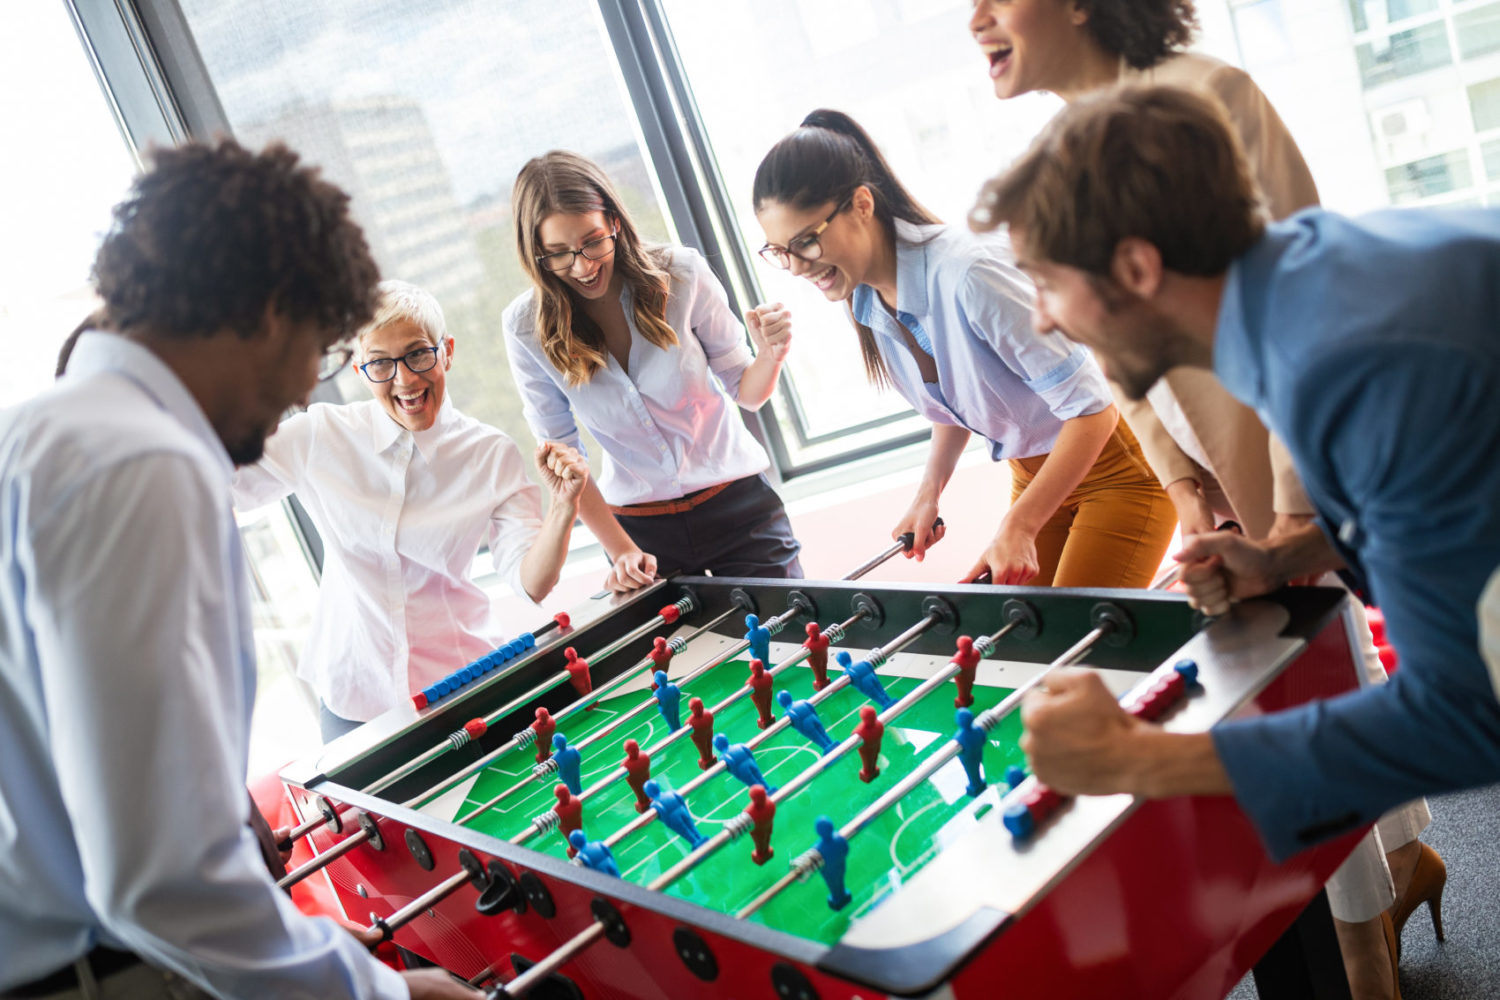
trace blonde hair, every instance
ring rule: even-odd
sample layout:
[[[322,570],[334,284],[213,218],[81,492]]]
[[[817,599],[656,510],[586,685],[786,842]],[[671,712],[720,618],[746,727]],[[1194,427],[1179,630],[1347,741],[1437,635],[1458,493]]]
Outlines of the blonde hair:
[[[447,336],[444,314],[435,297],[421,287],[405,281],[388,278],[377,285],[378,302],[374,317],[359,330],[358,338],[361,345],[368,334],[401,321],[411,322],[426,334],[434,345],[440,345]]]
[[[605,172],[589,159],[567,151],[552,151],[529,161],[518,174],[512,195],[518,254],[533,284],[536,327],[542,349],[549,362],[574,386],[589,382],[594,373],[607,365],[603,332],[577,306],[574,293],[558,275],[544,269],[537,258],[543,255],[539,232],[542,222],[553,214],[578,215],[601,211],[618,226],[614,256],[615,268],[632,292],[635,325],[647,342],[664,349],[678,344],[677,335],[665,320],[669,281],[667,248],[644,244]]]

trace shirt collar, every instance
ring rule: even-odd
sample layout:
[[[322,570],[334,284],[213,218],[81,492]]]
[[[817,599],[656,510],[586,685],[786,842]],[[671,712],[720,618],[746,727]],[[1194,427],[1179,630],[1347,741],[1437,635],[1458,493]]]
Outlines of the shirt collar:
[[[372,446],[376,454],[382,454],[394,444],[407,436],[411,438],[418,453],[426,460],[431,461],[446,427],[456,418],[457,412],[452,403],[450,395],[445,391],[444,398],[433,426],[418,433],[410,432],[390,417],[378,401],[371,400],[372,416]]]
[[[170,415],[205,447],[228,480],[233,474],[233,464],[224,445],[197,401],[174,371],[152,350],[124,336],[97,331],[89,331],[80,336],[68,361],[66,377],[77,378],[103,373],[123,375],[139,386],[161,409]]]
[[[897,218],[895,222],[897,263],[897,311],[914,316],[925,316],[928,311],[928,247],[938,227],[913,224]],[[870,326],[870,320],[876,306],[877,295],[872,287],[862,284],[855,288],[851,304],[854,317],[861,325]]]

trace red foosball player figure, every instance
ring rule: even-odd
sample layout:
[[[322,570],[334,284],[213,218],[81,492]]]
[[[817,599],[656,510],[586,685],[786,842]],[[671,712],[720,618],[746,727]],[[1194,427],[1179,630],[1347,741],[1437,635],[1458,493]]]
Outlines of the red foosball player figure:
[[[650,755],[641,749],[635,739],[628,739],[624,744],[626,755],[621,765],[627,772],[627,783],[634,792],[637,799],[635,806],[637,813],[644,813],[650,806],[651,802],[644,790],[644,785],[650,778]]]
[[[810,651],[806,661],[814,673],[814,691],[820,691],[830,683],[827,674],[827,660],[830,641],[815,622],[809,622],[806,626],[807,639],[803,645]]]
[[[536,735],[536,754],[535,759],[537,763],[543,763],[550,755],[552,744],[552,737],[556,730],[556,724],[546,707],[537,707],[535,714],[535,720],[530,727]]]
[[[876,708],[872,705],[863,705],[859,711],[861,721],[854,730],[854,735],[860,737],[862,743],[859,749],[862,765],[859,775],[860,779],[867,783],[879,775],[878,760],[884,733],[884,724],[879,720]]]
[[[581,658],[573,647],[568,647],[565,651],[566,669],[570,676],[570,682],[580,696],[586,696],[592,692],[592,682],[587,661]]]
[[[960,636],[957,641],[957,650],[951,661],[959,667],[955,680],[959,692],[954,702],[955,708],[966,708],[972,706],[974,702],[972,690],[981,656],[973,647],[973,640],[968,636]]]
[[[764,730],[774,723],[772,712],[772,691],[774,679],[765,669],[763,661],[753,658],[750,662],[751,674],[746,684],[752,688],[752,700],[758,711],[759,715],[757,722],[758,728]]]
[[[754,846],[751,857],[755,864],[762,865],[774,855],[774,851],[770,844],[776,804],[768,798],[765,786],[755,785],[749,789],[751,802],[744,811],[751,817],[753,823],[751,834]]]
[[[670,673],[669,669],[674,653],[665,638],[658,636],[653,641],[653,648],[647,655],[653,663],[652,673],[658,670]]]
[[[713,750],[713,728],[714,714],[705,709],[701,698],[695,697],[690,700],[690,715],[687,721],[692,730],[691,737],[700,754],[699,764],[700,770],[708,770],[716,762]]]
[[[573,796],[566,784],[559,783],[555,789],[557,800],[554,810],[560,820],[560,831],[565,842],[569,842],[569,834],[574,830],[581,829],[583,804],[581,800]],[[578,851],[569,843],[568,858],[574,857]]]

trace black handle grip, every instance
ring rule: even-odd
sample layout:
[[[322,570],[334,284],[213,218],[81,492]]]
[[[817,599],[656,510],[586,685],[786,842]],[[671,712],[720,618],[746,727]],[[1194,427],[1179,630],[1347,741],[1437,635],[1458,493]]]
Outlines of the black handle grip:
[[[907,532],[900,535],[897,540],[900,542],[904,551],[910,551],[914,544],[915,539],[914,532]],[[933,525],[933,530],[944,526],[944,520],[938,516]]]

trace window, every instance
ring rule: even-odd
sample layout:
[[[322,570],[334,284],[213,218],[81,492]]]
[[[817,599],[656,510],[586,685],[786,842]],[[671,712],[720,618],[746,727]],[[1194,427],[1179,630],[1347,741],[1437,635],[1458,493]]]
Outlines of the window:
[[[994,96],[983,60],[966,30],[970,4],[962,2],[828,4],[825,0],[725,0],[710,4],[692,0],[665,0],[662,4],[732,209],[736,235],[748,253],[764,242],[750,204],[754,171],[768,148],[817,107],[847,111],[869,131],[911,193],[947,222],[962,224],[982,182],[1020,153],[1061,104],[1051,97],[1027,98],[1004,107]],[[869,385],[844,305],[827,302],[811,284],[754,258],[757,298],[787,303],[793,312],[796,338],[782,382],[788,402],[777,411],[795,463],[927,430],[895,392],[878,392]]]
[[[1405,31],[1397,32],[1384,39],[1359,45],[1356,52],[1364,84],[1367,88],[1451,64],[1452,59],[1446,24],[1438,22]]]
[[[1491,181],[1500,181],[1500,139],[1494,139],[1481,144],[1481,154],[1487,179]]]
[[[457,345],[450,383],[453,399],[465,412],[508,433],[528,455],[532,442],[510,374],[501,329],[503,308],[530,285],[516,256],[510,193],[517,172],[527,159],[554,148],[572,149],[597,160],[611,175],[646,238],[667,242],[673,235],[637,138],[634,118],[617,84],[617,71],[592,0],[517,0],[497,5],[351,0],[313,4],[293,0],[233,4],[216,0],[186,0],[180,5],[233,133],[250,144],[282,138],[348,191],[384,275],[414,282],[437,296]],[[368,398],[360,376],[347,371],[338,381],[345,400]]]
[[[1455,33],[1464,59],[1500,51],[1500,2],[1479,8],[1454,16]]]
[[[1392,201],[1397,204],[1410,202],[1459,190],[1470,186],[1472,179],[1467,152],[1456,150],[1387,169],[1386,178]]]
[[[1347,0],[1352,22],[1356,31],[1363,31],[1373,27],[1380,28],[1385,25],[1436,10],[1438,6],[1438,0]]]
[[[1500,127],[1500,78],[1471,86],[1467,92],[1473,119],[1473,124],[1476,131],[1484,131]]]

